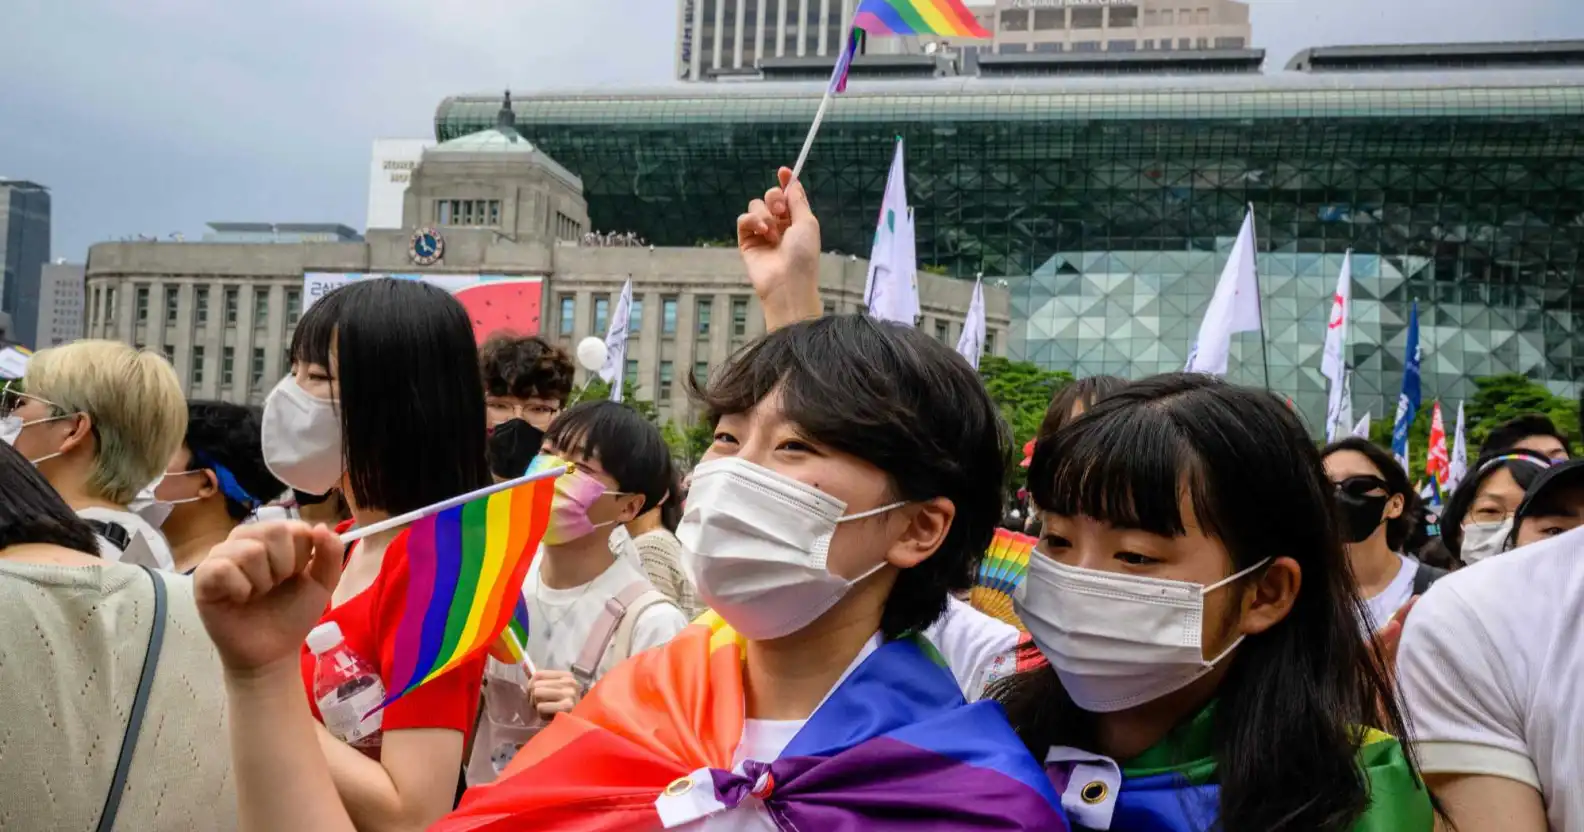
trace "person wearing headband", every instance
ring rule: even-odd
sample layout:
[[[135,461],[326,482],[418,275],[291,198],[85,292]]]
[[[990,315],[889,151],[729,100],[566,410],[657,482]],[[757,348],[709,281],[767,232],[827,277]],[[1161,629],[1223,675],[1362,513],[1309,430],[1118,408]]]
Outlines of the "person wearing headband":
[[[1527,489],[1552,462],[1536,451],[1516,449],[1479,460],[1455,491],[1441,520],[1442,538],[1448,549],[1467,566],[1503,552],[1515,526],[1514,517]]]
[[[280,497],[287,488],[265,466],[260,439],[261,415],[259,408],[214,401],[189,402],[186,436],[161,477],[133,509],[148,522],[161,530],[172,548],[176,572],[190,573],[209,551],[266,504]]]

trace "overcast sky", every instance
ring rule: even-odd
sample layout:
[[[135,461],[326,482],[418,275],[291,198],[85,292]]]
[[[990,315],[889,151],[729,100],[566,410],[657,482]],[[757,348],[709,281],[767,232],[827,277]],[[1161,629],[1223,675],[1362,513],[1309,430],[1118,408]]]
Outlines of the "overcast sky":
[[[374,138],[431,136],[435,107],[445,95],[467,92],[667,84],[673,72],[677,0],[271,0],[262,4],[208,0],[0,0],[5,36],[0,52],[0,176],[37,180],[53,190],[54,255],[81,261],[92,242],[136,234],[200,236],[207,220],[340,222],[360,228],[364,220],[370,143]],[[1255,43],[1268,49],[1267,69],[1281,68],[1295,50],[1313,44],[1584,38],[1584,0],[1251,0]]]

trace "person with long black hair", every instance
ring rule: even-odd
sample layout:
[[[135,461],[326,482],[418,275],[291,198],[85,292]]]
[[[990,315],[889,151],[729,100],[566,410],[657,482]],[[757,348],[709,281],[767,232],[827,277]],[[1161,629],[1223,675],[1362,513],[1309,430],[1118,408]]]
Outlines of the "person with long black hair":
[[[364,526],[487,486],[492,482],[486,458],[485,398],[471,321],[460,303],[443,290],[418,281],[382,278],[355,282],[327,294],[305,313],[292,340],[292,373],[268,395],[262,421],[262,450],[268,469],[291,488],[314,495],[338,489],[348,503],[355,523]],[[466,736],[475,726],[484,662],[482,655],[381,710],[380,750],[369,756],[318,726],[316,731],[338,793],[354,822],[364,829],[422,829],[449,810],[454,802]],[[344,574],[320,622],[337,624],[349,648],[373,665],[388,685],[394,681],[396,628],[406,610],[408,573],[405,547],[396,544],[398,529],[360,540],[347,554]],[[315,658],[305,645],[299,647],[304,685],[312,692]]]
[[[1027,577],[1014,596],[1017,611],[1048,663],[1000,682],[992,689],[1030,749],[1042,759],[1078,827],[1117,830],[1304,830],[1430,830],[1433,806],[1400,739],[1407,731],[1391,695],[1387,669],[1357,632],[1362,609],[1335,524],[1333,493],[1313,444],[1292,412],[1268,393],[1238,388],[1204,376],[1166,375],[1138,381],[1099,401],[1077,421],[1038,444],[1028,482],[1045,527]]]
[[[1465,565],[1471,565],[1503,552],[1513,531],[1517,511],[1523,501],[1527,489],[1554,463],[1540,452],[1519,448],[1512,448],[1478,460],[1453,493],[1442,519],[1442,539],[1449,551]]]

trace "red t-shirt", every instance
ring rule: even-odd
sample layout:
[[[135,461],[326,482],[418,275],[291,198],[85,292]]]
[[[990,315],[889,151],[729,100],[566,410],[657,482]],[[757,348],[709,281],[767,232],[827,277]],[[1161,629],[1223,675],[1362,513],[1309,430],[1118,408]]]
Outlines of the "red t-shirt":
[[[404,613],[409,576],[405,546],[394,543],[386,550],[379,574],[371,586],[339,606],[327,610],[319,622],[337,622],[350,649],[376,665],[387,686],[392,684],[395,662],[394,652],[398,625]],[[383,710],[382,731],[430,728],[453,729],[468,737],[475,726],[487,654],[482,654],[407,694]],[[305,687],[314,717],[323,722],[312,694],[315,658],[304,643],[301,652],[301,664]],[[352,525],[348,522],[336,527],[339,534]]]

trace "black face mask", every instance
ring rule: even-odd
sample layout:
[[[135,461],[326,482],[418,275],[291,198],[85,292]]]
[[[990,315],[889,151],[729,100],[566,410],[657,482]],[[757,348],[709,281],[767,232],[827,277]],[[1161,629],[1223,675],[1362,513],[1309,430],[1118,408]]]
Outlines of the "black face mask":
[[[531,461],[540,451],[545,433],[522,419],[512,419],[495,426],[490,433],[488,441],[488,453],[492,473],[503,479],[513,479],[524,475]]]
[[[1369,496],[1352,494],[1345,491],[1337,491],[1336,497],[1342,522],[1342,535],[1345,543],[1356,544],[1368,539],[1384,521],[1383,513],[1390,497],[1386,495]]]

